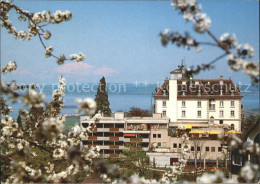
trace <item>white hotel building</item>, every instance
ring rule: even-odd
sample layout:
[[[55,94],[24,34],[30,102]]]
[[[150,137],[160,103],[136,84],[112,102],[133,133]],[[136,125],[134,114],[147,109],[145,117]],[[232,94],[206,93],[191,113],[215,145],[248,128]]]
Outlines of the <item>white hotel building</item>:
[[[241,131],[241,106],[242,108],[240,90],[236,87],[231,79],[225,81],[222,76],[218,79],[214,80],[185,79],[183,79],[182,70],[178,69],[171,72],[171,75],[170,79],[166,79],[161,87],[156,89],[156,94],[154,95],[155,105],[155,113],[160,113],[164,116],[170,118],[170,125],[189,124],[196,126],[196,124],[201,125],[206,124],[210,127],[218,127],[220,128],[228,126],[237,131]]]

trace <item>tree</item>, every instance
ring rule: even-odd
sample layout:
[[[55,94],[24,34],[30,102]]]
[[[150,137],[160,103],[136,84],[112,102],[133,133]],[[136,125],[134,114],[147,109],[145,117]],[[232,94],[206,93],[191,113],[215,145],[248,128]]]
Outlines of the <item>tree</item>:
[[[246,133],[258,120],[259,122],[260,117],[259,115],[255,115],[251,114],[250,115],[245,117],[245,118],[242,119],[241,128],[243,133]]]
[[[194,145],[194,150],[193,154],[195,163],[195,170],[194,174],[195,178],[197,178],[198,172],[198,166],[197,162],[199,159],[200,163],[199,161],[200,164],[199,167],[204,167],[201,164],[201,160],[202,160],[206,157],[207,153],[208,152],[203,151],[204,147],[204,144],[206,140],[198,139],[199,138],[194,138],[191,140],[193,147]]]
[[[65,118],[60,115],[63,105],[63,98],[65,90],[65,79],[61,76],[59,80],[58,89],[53,91],[52,99],[48,102],[44,102],[44,95],[36,91],[34,85],[18,85],[14,80],[9,84],[1,82],[0,86],[1,124],[1,181],[8,183],[30,183],[77,182],[78,175],[86,172],[91,171],[92,159],[99,156],[97,148],[90,148],[80,147],[81,138],[86,137],[88,133],[92,131],[96,122],[95,120],[92,125],[85,130],[78,126],[73,127],[67,137],[63,132],[64,122]],[[51,36],[50,32],[44,29],[46,25],[53,24],[57,24],[71,19],[72,15],[70,11],[57,11],[53,14],[46,11],[32,13],[17,6],[10,1],[0,1],[1,13],[0,17],[1,21],[1,26],[16,39],[26,40],[30,40],[34,37],[38,37],[45,51],[45,57],[50,57],[55,58],[58,64],[63,64],[66,60],[75,60],[78,62],[85,60],[85,55],[81,53],[77,54],[71,54],[69,59],[62,55],[58,56],[54,55],[52,46],[46,46],[43,40],[49,40]],[[18,20],[27,23],[28,31],[17,31],[9,19],[9,14],[13,9],[18,15]],[[20,109],[17,121],[10,116],[11,108],[7,103],[7,99],[14,103],[22,103],[26,108]],[[78,101],[79,105],[79,111],[90,112],[95,112],[95,102],[90,100]],[[11,60],[7,65],[1,68],[1,74],[6,74],[17,69],[17,63]],[[27,89],[22,94],[16,91],[20,89]],[[21,117],[25,120],[21,123]]]
[[[131,107],[129,112],[127,112],[126,116],[129,117],[147,117],[151,116],[151,114],[148,110],[144,110],[140,108],[135,107]]]
[[[137,138],[137,142],[135,143],[130,143],[126,144],[125,148],[119,158],[120,159],[117,159],[115,163],[119,166],[123,173],[127,175],[129,177],[135,174],[136,174],[147,179],[154,179],[158,180],[162,177],[162,173],[159,172],[154,170],[152,164],[149,163],[149,158],[146,154],[146,152],[142,150],[141,142],[141,138]]]
[[[109,108],[110,102],[109,104],[107,89],[106,84],[105,77],[101,77],[103,78],[100,80],[95,99],[97,107],[96,109],[96,113],[98,113],[100,111],[102,112],[104,116],[110,117],[111,115],[111,109]]]

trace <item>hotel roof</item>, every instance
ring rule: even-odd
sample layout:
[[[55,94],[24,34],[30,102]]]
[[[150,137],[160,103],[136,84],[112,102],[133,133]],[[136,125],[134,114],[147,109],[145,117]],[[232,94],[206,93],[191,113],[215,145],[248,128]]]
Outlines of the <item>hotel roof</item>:
[[[227,80],[221,79],[202,79],[204,80],[198,79],[185,79],[180,80],[177,80],[178,90],[178,96],[176,96],[180,99],[185,98],[242,98],[241,94],[240,93],[240,88],[236,87],[231,79]],[[167,98],[169,97],[169,80],[165,80],[161,87],[155,89],[156,91],[154,97]]]

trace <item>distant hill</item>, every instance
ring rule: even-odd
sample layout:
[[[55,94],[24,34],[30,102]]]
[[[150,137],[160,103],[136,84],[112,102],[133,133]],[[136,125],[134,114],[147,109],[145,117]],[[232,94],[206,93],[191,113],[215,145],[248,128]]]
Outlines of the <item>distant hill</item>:
[[[252,114],[253,115],[260,115],[260,111],[259,113],[260,109],[258,108],[255,108],[251,109],[242,109],[242,113],[244,116],[248,116]]]

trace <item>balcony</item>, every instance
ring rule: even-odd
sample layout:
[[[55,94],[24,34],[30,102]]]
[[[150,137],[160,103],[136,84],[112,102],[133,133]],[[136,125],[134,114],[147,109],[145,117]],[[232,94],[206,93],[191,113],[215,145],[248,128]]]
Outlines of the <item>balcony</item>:
[[[112,149],[119,149],[119,145],[110,145],[109,148]]]
[[[107,145],[96,145],[101,149],[109,149],[109,146]]]
[[[112,132],[119,132],[119,128],[109,128],[109,131]]]
[[[143,142],[149,143],[149,138],[143,138],[142,141]]]
[[[109,137],[109,140],[112,141],[119,141],[119,137]]]
[[[97,130],[95,131],[100,132],[110,132],[110,129],[108,128],[97,128]]]
[[[88,140],[97,140],[97,136],[90,136],[89,135]]]

